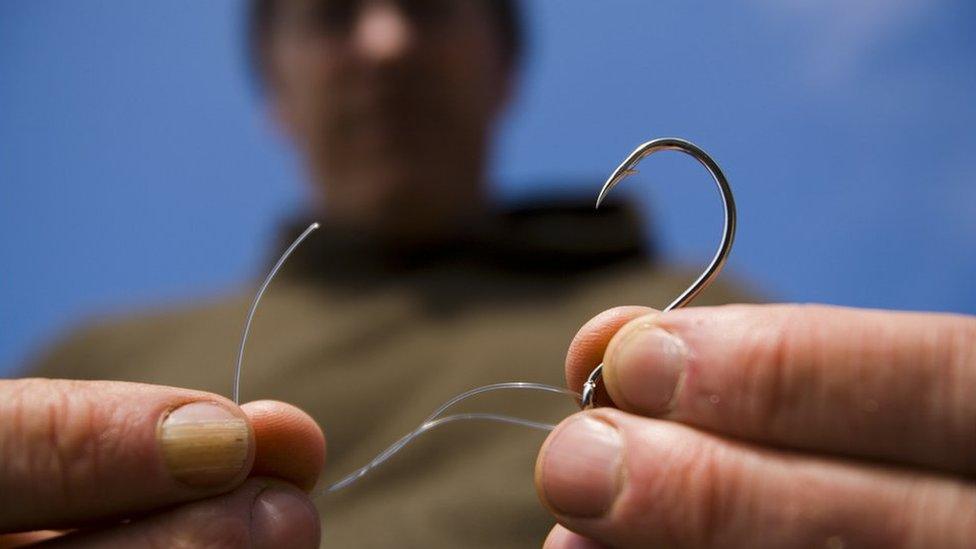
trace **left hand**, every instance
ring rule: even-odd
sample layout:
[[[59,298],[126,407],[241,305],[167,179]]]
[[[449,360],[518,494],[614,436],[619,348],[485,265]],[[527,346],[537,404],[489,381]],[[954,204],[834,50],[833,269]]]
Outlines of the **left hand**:
[[[0,548],[44,541],[49,546],[84,547],[319,547],[319,515],[308,495],[320,474],[325,457],[325,438],[316,421],[300,410],[283,402],[257,401],[238,406],[219,395],[175,387],[114,381],[35,379],[0,380]]]
[[[540,497],[559,522],[546,541],[547,548],[643,547],[972,547],[976,540],[976,318],[956,315],[885,312],[810,306],[732,306],[684,309],[661,314],[642,307],[617,308],[599,315],[582,328],[570,347],[566,367],[569,387],[578,390],[593,367],[602,360],[609,406],[579,413],[562,422],[546,441],[537,461],[536,482]]]

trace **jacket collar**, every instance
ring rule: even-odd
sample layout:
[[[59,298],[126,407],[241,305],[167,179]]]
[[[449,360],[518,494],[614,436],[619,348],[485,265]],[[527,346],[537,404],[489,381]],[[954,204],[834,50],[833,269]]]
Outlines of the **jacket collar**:
[[[606,203],[596,212],[591,201],[564,197],[556,199],[526,201],[517,207],[497,209],[485,222],[460,235],[446,235],[440,240],[411,245],[382,241],[362,232],[321,222],[322,228],[310,237],[289,261],[282,276],[307,278],[329,282],[362,284],[380,281],[421,269],[435,269],[441,266],[462,264],[466,267],[535,275],[557,274],[563,276],[589,271],[622,261],[640,259],[648,262],[653,259],[654,249],[644,238],[639,216],[631,204],[620,202]],[[285,224],[276,249],[283,249],[311,222],[309,217],[299,217]]]

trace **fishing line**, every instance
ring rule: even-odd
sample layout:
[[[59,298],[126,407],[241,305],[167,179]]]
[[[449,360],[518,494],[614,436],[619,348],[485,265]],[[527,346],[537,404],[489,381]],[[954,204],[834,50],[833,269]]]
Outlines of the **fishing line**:
[[[505,382],[478,387],[457,395],[440,406],[415,429],[394,443],[365,465],[341,479],[315,492],[314,497],[337,491],[352,484],[382,464],[419,436],[440,426],[459,421],[490,421],[522,426],[548,432],[554,429],[556,425],[501,414],[489,413],[468,413],[456,414],[440,417],[448,409],[465,400],[484,393],[503,390],[535,390],[572,396],[579,405],[581,394],[558,386],[529,382]]]
[[[245,346],[258,305],[268,287],[288,258],[309,235],[321,226],[316,222],[311,224],[285,251],[273,267],[263,282],[255,296],[250,307],[243,330],[237,357],[233,387],[233,401],[239,405],[240,387],[242,368]]]
[[[566,395],[574,398],[578,405],[581,401],[581,394],[561,387],[533,382],[504,382],[478,387],[464,392],[450,399],[440,406],[415,429],[402,437],[363,466],[335,482],[315,491],[312,497],[317,497],[340,490],[353,484],[374,469],[381,465],[421,435],[440,426],[461,421],[486,421],[517,425],[548,432],[554,429],[556,425],[495,413],[462,413],[443,416],[446,411],[465,400],[485,393],[506,390],[531,390]],[[273,267],[259,288],[251,304],[243,329],[238,353],[233,386],[233,399],[236,404],[240,404],[240,387],[245,347],[257,308],[261,299],[275,277],[289,257],[310,234],[319,228],[319,223],[312,223],[284,252]]]

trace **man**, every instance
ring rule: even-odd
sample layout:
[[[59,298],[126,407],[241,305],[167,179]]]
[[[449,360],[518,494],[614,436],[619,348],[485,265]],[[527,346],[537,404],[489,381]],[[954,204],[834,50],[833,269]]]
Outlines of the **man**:
[[[0,382],[0,532],[34,531],[20,540],[61,535],[40,529],[81,529],[57,541],[109,545],[307,547],[319,543],[319,517],[305,494],[318,478],[326,448],[316,421],[328,431],[330,480],[360,466],[457,391],[500,380],[558,381],[561,355],[580,322],[615,303],[665,303],[689,282],[654,265],[626,208],[599,213],[553,205],[500,214],[488,207],[483,173],[491,127],[508,94],[519,47],[510,4],[496,0],[450,0],[421,2],[264,0],[256,3],[256,41],[270,105],[305,159],[316,195],[312,209],[327,225],[300,250],[271,290],[258,317],[244,370],[244,396],[281,398],[307,409],[265,400],[238,406],[214,394],[164,385],[226,393],[249,290],[206,304],[102,323],[82,330],[49,353],[36,371],[50,377],[144,381],[161,385],[95,381],[21,380]],[[318,501],[327,547],[537,547],[555,519],[546,547],[966,547],[976,534],[976,400],[976,320],[966,317],[781,306],[691,308],[661,315],[640,306],[611,309],[585,324],[569,347],[566,379],[576,390],[592,367],[603,360],[608,407],[572,415],[539,447],[540,435],[506,426],[461,423],[430,433],[351,487]],[[574,408],[556,399],[533,395],[481,402],[481,409],[558,422]],[[531,469],[538,451],[535,484],[548,514],[536,502]],[[698,303],[728,298],[719,287]]]
[[[655,263],[633,211],[619,205],[593,211],[593,196],[555,200],[502,212],[491,207],[486,171],[493,129],[512,91],[523,41],[513,1],[480,0],[370,1],[260,0],[253,3],[252,45],[269,109],[299,151],[311,183],[310,215],[324,225],[290,260],[258,311],[243,371],[243,398],[275,398],[293,403],[309,413],[329,434],[329,481],[357,468],[419,423],[435,407],[457,393],[487,383],[516,380],[562,383],[561,365],[567,343],[584,320],[616,302],[665,304],[689,284],[695,273],[670,272]],[[327,546],[338,547],[538,547],[553,523],[532,489],[532,465],[543,436],[530,430],[482,423],[458,423],[425,435],[388,463],[349,488],[319,500]],[[52,350],[34,369],[45,377],[138,381],[228,394],[239,333],[253,288],[211,302],[103,322],[83,329]],[[556,423],[576,409],[570,400],[539,393],[484,398],[470,407]],[[262,473],[279,477],[289,460],[266,457],[275,448],[262,442],[260,421],[256,423],[257,462],[273,462]],[[306,225],[304,218],[285,231],[272,257]],[[729,301],[729,293],[716,288],[701,303]],[[283,478],[307,483],[307,470]]]

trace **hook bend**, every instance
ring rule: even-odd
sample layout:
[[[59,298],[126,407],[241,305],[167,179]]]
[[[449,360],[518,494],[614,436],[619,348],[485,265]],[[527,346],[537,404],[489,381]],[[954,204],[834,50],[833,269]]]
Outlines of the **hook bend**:
[[[597,209],[612,189],[629,176],[637,173],[636,167],[643,160],[654,153],[665,150],[675,150],[686,154],[697,160],[711,175],[718,189],[724,210],[724,219],[722,237],[717,250],[709,263],[696,280],[661,311],[665,312],[685,306],[698,296],[717,276],[725,264],[731,250],[735,235],[737,218],[734,198],[727,179],[719,166],[706,152],[696,145],[686,140],[678,138],[659,138],[644,143],[636,148],[610,175],[599,192],[596,202]],[[603,362],[591,372],[583,386],[581,402],[581,408],[586,409],[594,407],[596,388],[602,376]]]

